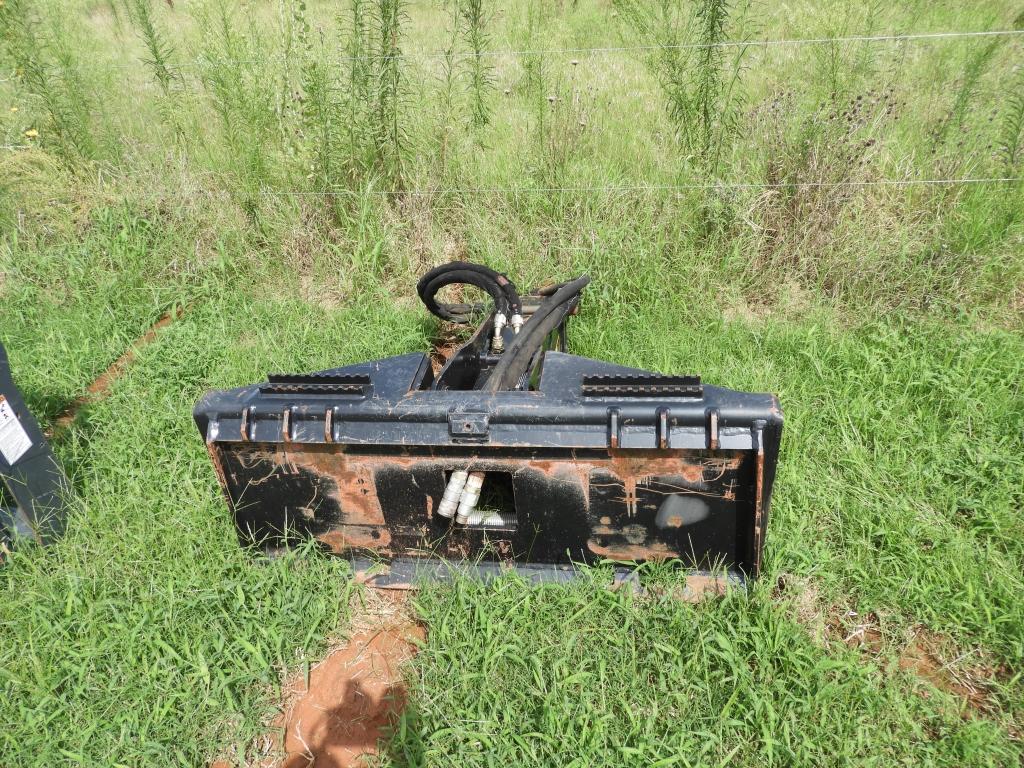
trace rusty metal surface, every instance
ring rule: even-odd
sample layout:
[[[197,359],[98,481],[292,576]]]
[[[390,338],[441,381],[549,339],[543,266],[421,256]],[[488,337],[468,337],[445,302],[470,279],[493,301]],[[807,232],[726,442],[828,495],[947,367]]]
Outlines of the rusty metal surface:
[[[460,453],[409,450],[399,454],[294,444],[224,444],[213,449],[240,528],[248,540],[273,548],[312,534],[328,550],[341,555],[370,554],[385,558],[437,556],[505,561],[524,559],[552,563],[680,559],[695,567],[738,566],[751,571],[755,564],[753,543],[745,534],[752,521],[742,519],[754,501],[748,497],[755,461],[744,451],[715,453],[678,451],[524,452],[512,456],[482,450]],[[517,520],[513,530],[458,526],[432,514],[445,488],[446,474],[465,465],[490,477],[505,476],[511,483],[513,498],[503,500]]]
[[[313,536],[326,551],[351,558],[490,564],[528,572],[559,573],[577,563],[675,561],[694,569],[754,578],[760,569],[782,429],[782,414],[776,397],[704,384],[697,376],[670,377],[564,353],[565,325],[555,329],[517,388],[494,392],[481,388],[500,361],[490,345],[493,316],[437,371],[426,354],[409,354],[308,374],[270,376],[264,384],[207,393],[193,411],[243,542],[272,552]],[[484,473],[479,516],[460,524],[436,513],[452,472]],[[504,328],[506,347],[512,343],[511,329]]]

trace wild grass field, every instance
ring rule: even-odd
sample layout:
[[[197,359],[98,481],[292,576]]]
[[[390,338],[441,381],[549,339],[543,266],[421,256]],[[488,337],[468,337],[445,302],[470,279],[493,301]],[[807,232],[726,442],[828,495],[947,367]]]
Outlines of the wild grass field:
[[[251,384],[270,370],[312,370],[425,348],[437,325],[414,299],[418,274],[454,257],[485,261],[525,287],[586,272],[594,279],[569,332],[573,352],[780,396],[787,418],[763,578],[748,591],[696,605],[609,592],[593,577],[566,587],[529,587],[515,580],[426,587],[412,601],[428,636],[409,672],[410,702],[378,761],[385,765],[882,765],[1019,766],[1024,753],[1024,33],[1024,6],[1010,0],[774,3],[739,0],[344,0],[0,0],[0,336],[30,407],[49,426],[162,315],[175,318],[52,440],[79,493],[67,537],[51,550],[19,549],[0,570],[0,766],[204,766],[214,759],[254,766],[282,678],[346,635],[352,586],[345,564],[306,550],[269,563],[240,549],[190,410],[204,389]],[[1000,35],[863,39],[996,30]]]

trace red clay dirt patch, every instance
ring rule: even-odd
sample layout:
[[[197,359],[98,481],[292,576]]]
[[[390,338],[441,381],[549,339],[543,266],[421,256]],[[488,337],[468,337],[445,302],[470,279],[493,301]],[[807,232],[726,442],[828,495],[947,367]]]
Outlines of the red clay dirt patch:
[[[377,745],[406,702],[406,692],[401,673],[402,664],[415,654],[415,640],[423,640],[424,634],[421,628],[414,626],[361,633],[352,637],[348,646],[332,654],[311,672],[308,689],[289,709],[283,718],[286,756],[281,768],[347,768],[363,764],[362,757],[377,754]]]
[[[132,343],[120,357],[116,360],[98,377],[89,385],[84,395],[76,399],[55,419],[52,430],[53,435],[59,434],[73,423],[80,409],[88,403],[101,399],[107,395],[115,382],[134,361],[142,348],[154,341],[159,331],[184,315],[184,309],[180,307],[173,313],[166,312],[141,336]]]
[[[899,668],[927,682],[937,689],[961,699],[967,706],[964,712],[965,717],[974,713],[987,714],[999,709],[993,698],[992,682],[1006,671],[986,664],[966,664],[971,652],[945,662],[951,646],[949,640],[922,627],[913,628],[910,641],[900,649],[896,660]],[[877,617],[870,614],[864,617],[864,623],[858,623],[851,627],[837,618],[828,622],[828,632],[842,639],[845,644],[873,657],[881,656],[885,649],[884,637],[877,625]]]
[[[1005,671],[979,664],[963,666],[966,655],[948,662],[943,662],[941,637],[920,629],[899,655],[899,667],[931,683],[934,687],[961,698],[966,702],[971,710],[983,713],[993,712],[997,708],[991,698],[992,690],[990,682]]]
[[[820,598],[813,581],[786,574],[779,578],[775,592],[777,598],[790,597],[798,621],[809,629],[817,642],[827,647],[839,643],[858,650],[865,659],[883,665],[892,657],[897,667],[943,692],[960,699],[965,705],[962,711],[963,717],[988,716],[998,712],[997,685],[1012,676],[1007,667],[999,665],[979,648],[963,651],[952,639],[921,626],[910,627],[894,636],[882,632],[882,619],[874,613],[861,614],[826,603]],[[920,690],[923,697],[929,696],[928,690]]]
[[[426,633],[403,610],[404,596],[381,596],[368,589],[365,608],[373,615],[353,619],[353,634],[345,646],[337,649],[310,671],[307,686],[305,678],[293,679],[285,688],[285,699],[288,703],[274,725],[284,733],[284,757],[275,764],[281,768],[347,768],[364,764],[365,757],[377,754],[378,744],[403,708],[407,697],[402,668],[416,653]]]

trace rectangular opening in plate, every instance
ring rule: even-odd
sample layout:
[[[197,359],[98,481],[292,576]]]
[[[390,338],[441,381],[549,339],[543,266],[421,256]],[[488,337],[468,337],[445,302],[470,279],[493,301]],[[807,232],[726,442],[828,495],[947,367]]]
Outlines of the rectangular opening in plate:
[[[513,478],[511,472],[497,471],[484,472],[484,478],[479,500],[475,509],[462,527],[467,528],[501,531],[515,531],[518,524],[516,509]],[[445,471],[445,486],[450,479],[451,471]]]

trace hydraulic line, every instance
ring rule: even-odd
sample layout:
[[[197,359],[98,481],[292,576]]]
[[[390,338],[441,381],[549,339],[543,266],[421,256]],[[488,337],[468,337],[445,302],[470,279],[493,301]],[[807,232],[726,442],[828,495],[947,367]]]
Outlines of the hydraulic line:
[[[572,309],[584,287],[590,282],[590,278],[585,275],[563,285],[551,295],[544,299],[521,333],[516,336],[491,372],[484,389],[493,392],[516,387],[519,380],[526,371],[532,358],[541,348],[546,338],[559,324]]]
[[[429,271],[418,282],[417,291],[428,310],[442,319],[458,323],[466,323],[470,318],[471,308],[457,305],[439,303],[435,296],[443,287],[454,284],[468,284],[481,288],[490,294],[495,304],[493,351],[500,353],[503,349],[502,329],[510,320],[515,333],[518,333],[523,324],[521,300],[513,283],[505,276],[487,267],[466,262],[452,262]],[[477,504],[484,479],[483,473],[460,470],[452,474],[437,512],[441,516],[455,519],[458,524],[466,524]]]
[[[491,392],[515,388],[537,353],[542,349],[546,338],[564,319],[577,303],[581,292],[591,279],[585,275],[573,281],[549,287],[543,294],[545,298],[525,326],[521,311],[521,300],[515,287],[505,276],[486,267],[465,262],[453,262],[434,269],[423,276],[417,286],[418,293],[429,310],[438,317],[454,322],[468,322],[470,312],[456,305],[438,303],[435,296],[443,287],[453,284],[471,284],[486,290],[495,302],[493,351],[505,353],[490,374],[484,389]],[[437,513],[443,517],[454,518],[456,523],[462,525],[491,518],[476,511],[485,477],[483,472],[453,471]],[[503,350],[502,328],[510,319],[514,337],[507,350]]]
[[[435,315],[451,322],[464,323],[469,320],[469,312],[460,305],[444,304],[437,302],[436,295],[444,286],[455,284],[468,284],[476,286],[488,292],[494,301],[496,311],[508,317],[521,317],[521,300],[513,283],[505,276],[487,267],[466,262],[452,262],[440,266],[426,273],[418,282],[417,289],[421,299],[429,310]]]
[[[528,368],[533,357],[542,347],[546,338],[564,319],[578,301],[581,292],[591,279],[586,275],[560,287],[543,301],[526,325],[526,330],[516,336],[492,372],[484,388],[492,392],[515,387]],[[475,511],[484,481],[484,472],[471,472],[461,493],[456,522],[463,525],[486,518]]]

